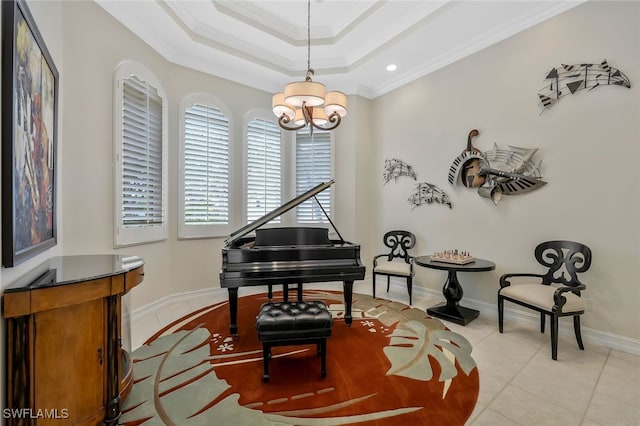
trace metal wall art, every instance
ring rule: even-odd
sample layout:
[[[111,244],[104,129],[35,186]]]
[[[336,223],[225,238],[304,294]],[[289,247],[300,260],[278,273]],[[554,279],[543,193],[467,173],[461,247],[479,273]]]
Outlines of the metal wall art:
[[[383,172],[383,186],[387,184],[393,178],[396,183],[399,176],[407,176],[417,180],[416,174],[413,168],[409,165],[401,160],[397,159],[386,159]]]
[[[448,178],[449,182],[454,185],[460,182],[467,188],[478,188],[477,192],[480,196],[490,198],[497,206],[503,195],[518,195],[532,191],[546,184],[541,178],[540,171],[540,161],[536,164],[532,159],[537,150],[510,146],[506,149],[500,149],[494,143],[494,149],[483,153],[472,145],[472,138],[480,133],[475,129],[468,134],[467,148],[453,162],[450,168]]]
[[[572,94],[582,89],[587,89],[590,91],[601,85],[615,85],[630,88],[630,82],[626,75],[619,70],[610,66],[605,59],[599,64],[587,64],[563,65],[558,68],[552,68],[545,78],[548,82],[538,93],[540,104],[542,108],[541,113],[551,106],[561,98],[567,95]]]
[[[437,203],[449,206],[449,208],[452,208],[452,204],[446,193],[436,186],[436,185],[424,182],[416,184],[414,194],[413,192],[407,201],[412,205],[412,210],[417,207],[423,204],[428,204]]]

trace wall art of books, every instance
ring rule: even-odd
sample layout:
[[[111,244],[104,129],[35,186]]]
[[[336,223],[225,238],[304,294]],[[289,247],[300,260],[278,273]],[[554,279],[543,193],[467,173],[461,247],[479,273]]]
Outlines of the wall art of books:
[[[395,183],[400,176],[407,176],[417,180],[416,174],[413,167],[401,160],[393,158],[394,159],[386,159],[385,162],[383,172],[383,186],[393,179]]]
[[[572,95],[580,90],[587,89],[589,92],[599,86],[610,85],[620,86],[630,88],[631,84],[627,76],[618,69],[610,66],[605,58],[600,64],[581,64],[567,65],[563,64],[559,67],[551,69],[545,78],[546,84],[538,93],[541,109],[541,113],[555,104],[558,100],[567,95]]]
[[[537,189],[547,184],[542,179],[540,173],[541,160],[537,164],[532,160],[538,149],[528,149],[509,145],[507,149],[499,149],[496,143],[493,150],[483,152],[472,145],[472,138],[479,134],[478,130],[474,129],[468,135],[467,147],[459,156],[454,159],[449,171],[448,180],[453,185],[461,184],[469,188],[477,188],[477,192],[480,196],[491,199],[496,206],[504,195],[520,195]]]

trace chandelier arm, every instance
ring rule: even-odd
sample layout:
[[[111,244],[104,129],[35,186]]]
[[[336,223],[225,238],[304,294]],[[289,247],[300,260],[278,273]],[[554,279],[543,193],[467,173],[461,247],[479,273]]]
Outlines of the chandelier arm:
[[[311,122],[312,126],[322,130],[332,130],[336,128],[340,125],[341,121],[341,116],[336,112],[333,113],[328,116],[328,122],[332,123],[332,125],[319,126],[312,121]]]
[[[286,125],[292,120],[284,113],[279,117],[278,122],[279,126],[284,129],[287,130],[293,131],[298,130],[304,127],[307,124],[302,124],[298,126],[290,126]]]
[[[336,126],[340,124],[342,116],[341,118],[341,115],[339,113],[334,111],[328,117],[328,121],[336,124]]]

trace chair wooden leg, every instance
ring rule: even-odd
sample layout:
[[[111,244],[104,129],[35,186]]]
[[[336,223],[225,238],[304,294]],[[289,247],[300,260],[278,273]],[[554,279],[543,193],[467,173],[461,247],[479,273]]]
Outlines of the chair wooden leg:
[[[574,322],[574,330],[576,338],[578,345],[581,350],[584,350],[584,347],[581,336],[580,323],[580,316],[576,314],[573,318]]]
[[[500,296],[502,295],[498,294],[498,320],[499,332],[503,334],[503,327],[504,307],[504,299]]]
[[[387,276],[387,292],[389,292],[390,286],[390,276]]]
[[[376,297],[376,275],[374,272],[372,275],[373,289],[372,293],[374,300]]]
[[[411,307],[412,303],[412,278],[409,276],[407,279],[407,286],[409,297],[409,304]]]
[[[555,313],[551,313],[551,333],[552,359],[557,360],[558,337],[558,317]]]
[[[540,327],[541,333],[543,333],[544,335],[545,329],[545,322],[546,316],[544,313],[540,313]]]

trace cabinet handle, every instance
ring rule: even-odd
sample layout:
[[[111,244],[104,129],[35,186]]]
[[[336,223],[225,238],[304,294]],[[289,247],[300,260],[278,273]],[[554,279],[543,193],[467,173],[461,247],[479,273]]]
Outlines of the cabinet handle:
[[[103,351],[103,347],[99,347],[97,350],[98,352],[98,356],[100,365],[104,364],[103,363],[104,357]]]

